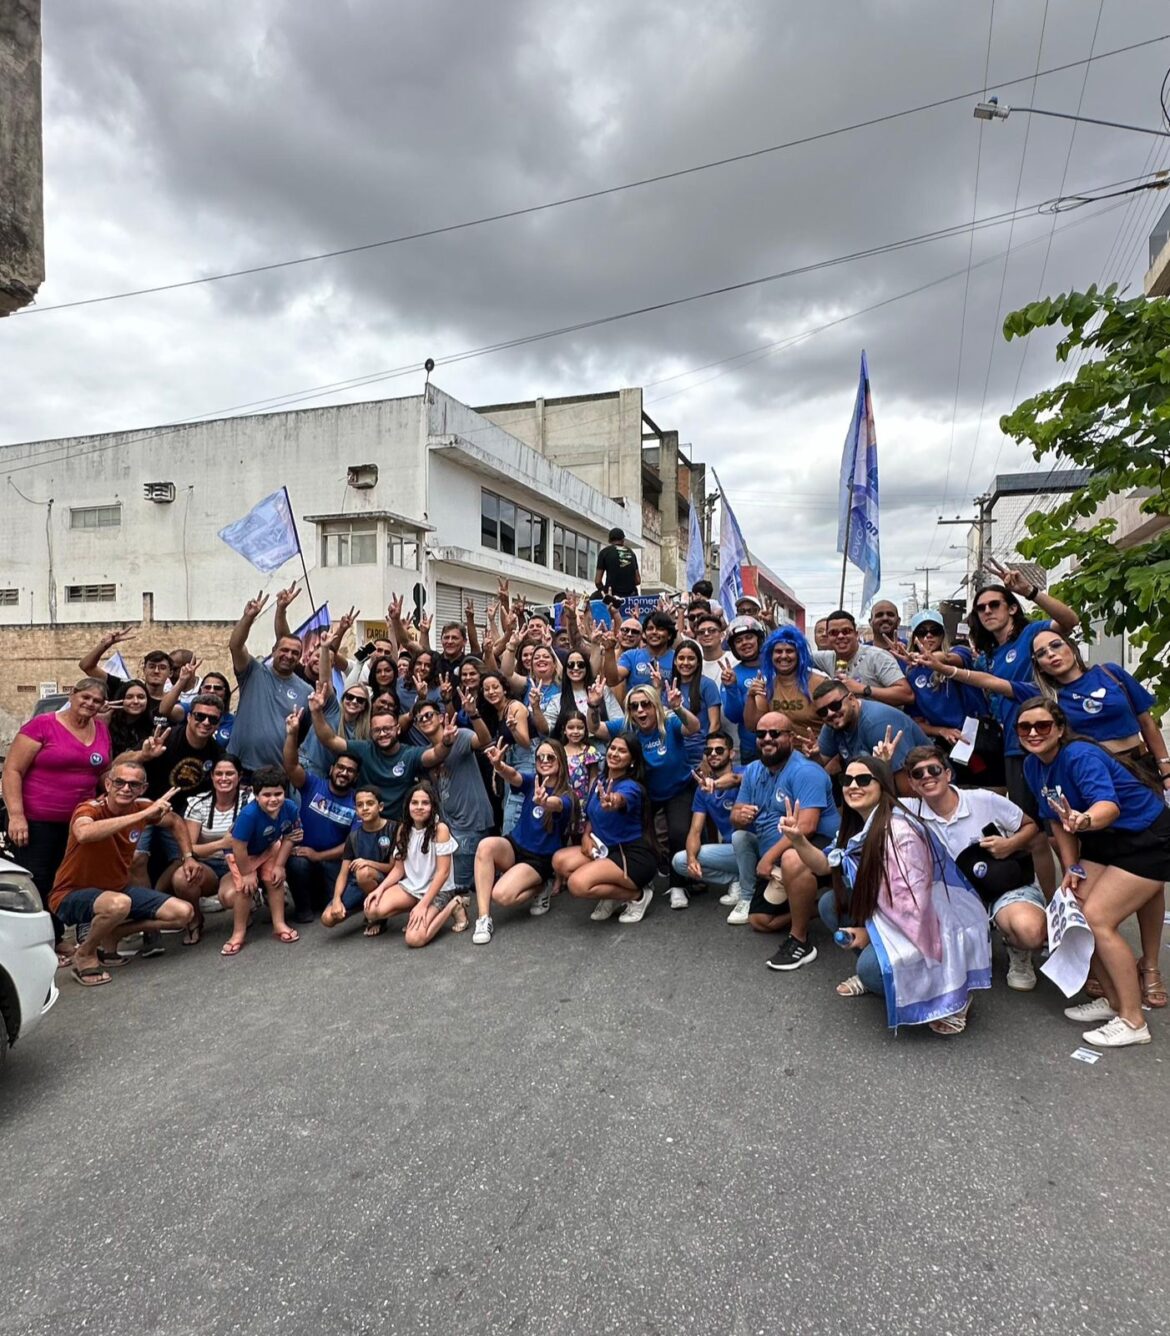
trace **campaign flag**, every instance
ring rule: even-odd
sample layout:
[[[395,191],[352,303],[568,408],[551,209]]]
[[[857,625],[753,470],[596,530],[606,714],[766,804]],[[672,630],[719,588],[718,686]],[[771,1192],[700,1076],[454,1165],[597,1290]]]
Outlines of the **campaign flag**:
[[[229,546],[266,574],[271,574],[300,552],[300,546],[286,488],[282,487],[260,501],[241,519],[219,531],[218,536]]]
[[[306,654],[324,638],[324,634],[331,626],[331,619],[327,602],[316,609],[307,619],[291,632],[292,636],[299,640]],[[271,664],[271,654],[262,661],[266,664]]]
[[[862,608],[869,603],[880,585],[881,577],[877,443],[867,359],[864,350],[861,355],[860,378],[853,412],[843,451],[840,483],[837,551],[864,573]]]
[[[697,508],[691,504],[690,512],[688,544],[685,574],[688,592],[699,581],[705,577],[706,570],[703,537]]]
[[[747,546],[735,516],[721,487],[721,511],[719,537],[719,600],[729,618],[735,618],[735,602],[743,595],[742,567],[749,563]]]
[[[134,675],[127,665],[120,651],[116,651],[100,665],[103,671],[114,675],[125,681],[131,680]]]

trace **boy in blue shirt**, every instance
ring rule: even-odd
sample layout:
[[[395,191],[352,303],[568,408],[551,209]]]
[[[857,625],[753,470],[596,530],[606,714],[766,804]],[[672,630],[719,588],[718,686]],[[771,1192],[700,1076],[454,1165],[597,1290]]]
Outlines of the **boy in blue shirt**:
[[[731,905],[739,900],[738,867],[732,843],[731,812],[738,797],[741,768],[732,764],[733,743],[729,733],[718,729],[707,736],[704,746],[704,772],[695,774],[697,784],[692,803],[692,818],[684,850],[674,854],[671,865],[677,875],[695,881],[724,885],[728,888],[719,903]],[[686,890],[681,886],[671,887],[671,909],[685,909],[689,902]],[[717,843],[704,842],[704,838],[709,826],[713,826],[718,839]]]
[[[267,895],[274,935],[280,942],[291,943],[299,940],[299,933],[287,924],[285,916],[286,865],[296,837],[301,831],[297,806],[287,797],[287,780],[284,770],[278,767],[262,767],[253,773],[253,798],[239,814],[231,831],[232,851],[225,856],[231,875],[232,886],[221,890],[221,900],[233,913],[233,932],[220,953],[229,957],[237,955],[243,948],[253,909],[259,907],[263,894]]]
[[[392,846],[395,828],[393,823],[381,815],[380,791],[371,785],[361,785],[355,790],[354,801],[358,818],[345,841],[343,858],[330,903],[322,915],[322,923],[327,927],[334,927],[362,908],[366,898],[388,874],[393,864]],[[367,924],[366,936],[380,935],[382,925]]]

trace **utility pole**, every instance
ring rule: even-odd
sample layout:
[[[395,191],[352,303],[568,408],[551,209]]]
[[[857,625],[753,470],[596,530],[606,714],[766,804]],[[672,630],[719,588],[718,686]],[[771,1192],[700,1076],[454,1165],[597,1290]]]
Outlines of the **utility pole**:
[[[916,571],[924,573],[924,599],[923,606],[928,609],[931,607],[930,596],[930,573],[940,571],[942,567],[936,567],[925,566],[914,568]]]
[[[978,514],[971,518],[956,517],[952,519],[945,519],[939,515],[937,522],[940,526],[946,525],[950,526],[957,525],[976,528],[976,573],[983,571],[986,561],[990,529],[995,522],[990,513],[990,496],[984,494],[974,499]]]
[[[903,581],[899,582],[899,587],[905,587],[911,589],[911,600],[913,604],[913,610],[915,614],[920,610],[917,593],[917,584],[915,580]]]

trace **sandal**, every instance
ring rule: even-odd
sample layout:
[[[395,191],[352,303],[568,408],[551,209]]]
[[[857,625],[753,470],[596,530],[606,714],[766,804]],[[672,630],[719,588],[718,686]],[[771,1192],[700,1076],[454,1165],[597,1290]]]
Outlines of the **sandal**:
[[[220,955],[226,957],[233,957],[239,954],[242,950],[245,944],[244,942],[238,942],[229,940],[221,948]]]
[[[294,943],[300,940],[300,935],[296,930],[286,926],[282,931],[273,931],[273,936],[279,941],[283,943]]]
[[[863,995],[866,990],[859,976],[853,975],[836,986],[836,993],[842,997],[853,997]]]
[[[386,926],[384,922],[376,921],[378,922],[367,922],[363,932],[364,936],[372,938],[381,935],[385,930]]]
[[[455,906],[452,911],[450,917],[451,931],[455,933],[465,932],[469,926],[469,919],[466,901],[460,896],[455,898]]]
[[[56,948],[57,964],[57,969],[67,968],[71,966],[73,959],[73,951],[59,947]]]
[[[1167,990],[1160,969],[1155,965],[1149,965],[1139,962],[1138,968],[1143,1004],[1151,1009],[1162,1009],[1166,1007],[1168,999]]]
[[[98,959],[103,969],[126,967],[134,957],[123,957],[115,952],[109,953],[99,947],[97,953]]]
[[[182,937],[182,944],[186,946],[192,946],[198,944],[202,937],[204,929],[204,924],[201,916],[190,924],[185,930]]]
[[[961,1010],[948,1016],[927,1023],[932,1032],[944,1036],[952,1036],[962,1033],[965,1029],[967,1024],[970,1001],[968,1001]]]
[[[71,967],[70,973],[82,987],[92,987],[104,985],[111,981],[111,977],[102,964],[83,968]]]

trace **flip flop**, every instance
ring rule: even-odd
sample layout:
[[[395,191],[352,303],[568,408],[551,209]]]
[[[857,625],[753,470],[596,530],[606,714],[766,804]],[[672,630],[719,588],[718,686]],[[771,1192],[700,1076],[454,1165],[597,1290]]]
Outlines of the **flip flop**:
[[[386,927],[385,923],[381,922],[368,922],[362,934],[367,937],[375,937],[381,935],[385,931]]]
[[[282,931],[278,932],[274,931],[273,936],[279,941],[290,944],[300,940],[300,934],[294,929],[287,927]]]
[[[233,957],[239,954],[245,944],[244,942],[236,942],[228,940],[221,948],[220,955],[226,957]]]
[[[74,966],[70,969],[70,973],[82,987],[92,987],[104,985],[111,981],[111,976],[102,965],[98,965],[82,969]]]
[[[184,931],[181,943],[185,946],[192,946],[198,944],[202,937],[204,929],[204,923],[201,921],[191,923]]]
[[[100,948],[97,953],[99,960],[104,969],[117,968],[121,968],[127,966],[134,957],[123,957],[116,953],[108,953]]]

